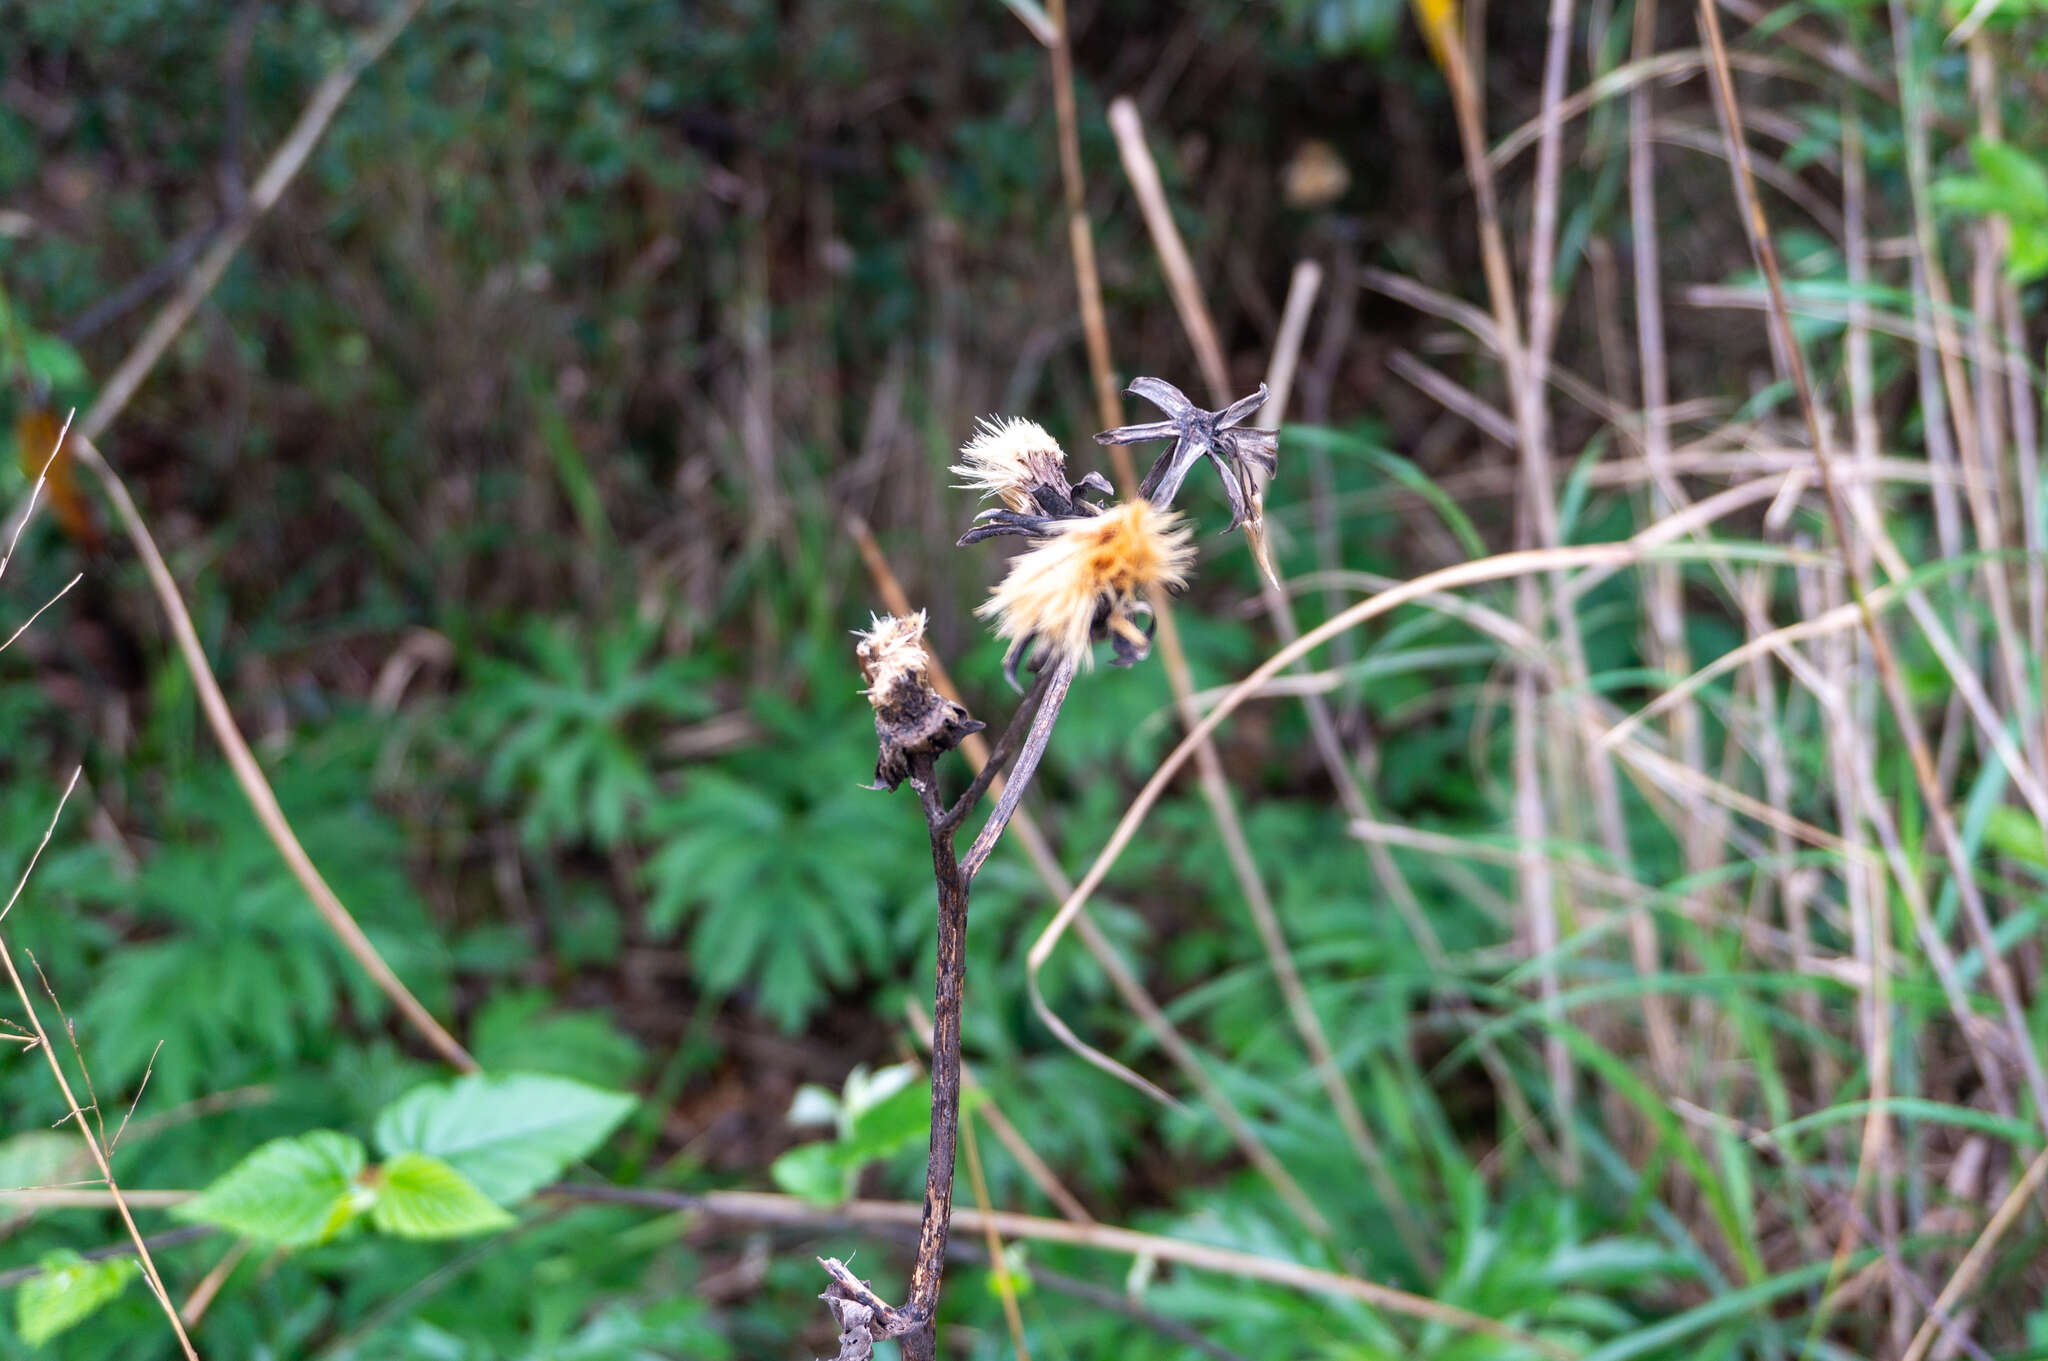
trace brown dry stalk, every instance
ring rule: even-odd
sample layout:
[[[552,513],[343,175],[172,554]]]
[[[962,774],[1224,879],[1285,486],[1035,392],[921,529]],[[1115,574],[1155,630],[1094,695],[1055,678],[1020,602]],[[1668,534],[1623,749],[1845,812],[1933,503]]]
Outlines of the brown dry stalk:
[[[1085,195],[1065,0],[1049,0],[1047,10],[1058,36],[1051,50],[1059,158],[1079,305],[1099,419],[1105,430],[1119,425],[1121,413]],[[1329,1227],[1308,1197],[1230,1101],[1094,925],[1084,916],[1077,927],[1087,948],[1149,1030],[1222,1120],[1245,1155],[1270,1181],[1293,1212],[1319,1236],[1327,1236]],[[1151,597],[1162,664],[1171,682],[1187,676],[1187,665],[1167,597],[1156,590]],[[1087,1061],[1171,1103],[1163,1092],[1083,1041],[1045,1007],[1039,1008],[1059,1039]],[[1020,838],[1053,892],[1064,898],[1065,877],[1034,825],[1021,823]],[[1110,455],[1117,485],[1128,495],[1139,480],[1128,446],[1112,445]]]
[[[1358,1301],[1397,1315],[1509,1341],[1557,1361],[1578,1361],[1578,1352],[1472,1311],[1346,1274],[1198,1242],[1093,1223],[1083,1223],[1005,1212],[961,1210],[954,1215],[962,1229],[980,1233],[986,1224],[1005,1239],[1057,1243],[1089,1250],[1176,1263],[1241,1279],[1267,1282],[1307,1294]],[[923,1209],[916,1203],[858,1199],[825,1209],[792,1195],[748,1191],[678,1192],[652,1188],[560,1183],[538,1193],[550,1199],[582,1203],[621,1204],[698,1214],[713,1220],[820,1228],[847,1226],[917,1226]],[[103,1208],[109,1203],[104,1192],[0,1190],[0,1205],[18,1204],[33,1208]],[[166,1209],[198,1194],[189,1190],[135,1192],[135,1204]]]

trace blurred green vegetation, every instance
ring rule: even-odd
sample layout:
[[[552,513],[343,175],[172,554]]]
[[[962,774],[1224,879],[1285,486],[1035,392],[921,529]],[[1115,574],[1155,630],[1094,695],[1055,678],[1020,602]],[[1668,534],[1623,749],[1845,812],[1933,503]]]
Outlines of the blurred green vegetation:
[[[863,787],[874,765],[848,632],[879,607],[847,518],[870,522],[970,706],[998,726],[1012,702],[973,608],[1000,557],[952,548],[973,510],[943,469],[975,417],[1029,414],[1092,468],[1094,425],[1052,135],[1046,55],[1003,6],[434,0],[361,83],[278,206],[101,445],[129,481],[190,601],[206,650],[304,845],[400,977],[493,1071],[527,1070],[632,1092],[622,1131],[571,1175],[685,1190],[916,1196],[923,1179],[907,1000],[930,1004],[932,903],[924,838],[908,802]],[[1831,852],[1793,846],[1752,816],[1673,813],[1671,789],[1625,784],[1626,855],[1602,846],[1565,686],[1545,695],[1544,853],[1571,886],[1562,940],[1546,949],[1521,910],[1511,654],[1497,637],[1422,605],[1350,633],[1315,661],[1428,939],[1368,866],[1298,705],[1248,707],[1219,745],[1267,888],[1335,1051],[1405,1203],[1389,1207],[1361,1166],[1276,992],[1209,811],[1177,785],[1112,873],[1090,914],[1334,1231],[1319,1238],[1202,1107],[1164,1110],[1069,1052],[1032,1011],[1023,958],[1057,900],[1007,846],[976,885],[965,1052],[1000,1112],[1102,1221],[1355,1274],[1510,1323],[1600,1361],[1893,1355],[1893,1293],[1876,1280],[1831,1296],[1871,1056],[1858,1023],[1861,919],[1843,905],[1873,891],[1903,950],[1906,908]],[[1118,365],[1193,385],[1194,364],[1120,174],[1102,107],[1131,92],[1143,109],[1169,194],[1248,390],[1298,258],[1328,266],[1268,510],[1303,628],[1394,578],[1517,543],[1513,456],[1394,375],[1425,357],[1505,411],[1495,363],[1463,333],[1408,308],[1366,276],[1390,270],[1484,306],[1471,200],[1444,83],[1394,0],[1072,5],[1089,202]],[[210,737],[139,564],[124,541],[89,549],[49,515],[29,527],[4,581],[24,617],[82,571],[86,581],[0,658],[0,872],[24,871],[75,766],[85,778],[5,929],[111,1128],[128,1188],[199,1188],[270,1140],[371,1129],[391,1102],[444,1074],[335,942],[251,815]],[[0,395],[86,402],[379,5],[0,0]],[[1977,49],[1948,43],[1961,14],[1861,2],[1727,7],[1759,124],[1802,339],[1832,409],[1853,401],[1850,304],[1883,321],[1869,363],[1884,455],[1952,465],[1913,230],[1904,110],[1924,109],[1935,175],[1926,191],[1943,242],[2006,232],[1984,279],[2007,278],[2025,305],[1985,343],[2029,381],[2048,269],[2037,6],[1999,5]],[[812,1355],[828,1351],[816,1255],[901,1292],[902,1243],[872,1231],[713,1226],[624,1206],[523,1206],[518,1228],[456,1244],[348,1236],[235,1267],[203,1318],[207,1356],[467,1360]],[[1036,1356],[1186,1355],[1162,1317],[1243,1358],[1526,1357],[1516,1344],[1293,1290],[1034,1242],[1023,1250],[1026,1334]],[[1797,442],[1757,312],[1692,294],[1757,277],[1699,83],[1657,87],[1673,392],[1701,496]],[[1625,99],[1595,100],[1567,135],[1559,370],[1559,518],[1566,541],[1616,539],[1653,513],[1639,476]],[[1913,1213],[1887,1230],[1934,1289],[2033,1151],[2038,1110],[2000,1113],[1926,962],[1909,949],[1891,983],[1902,1149],[1881,1175]],[[1951,668],[1919,632],[1896,634],[2040,1040],[2041,827],[1960,711]],[[1070,876],[1180,733],[1158,662],[1080,682],[1033,799]],[[1741,513],[1683,567],[1682,642],[1695,664],[1840,601],[1800,555],[1828,532],[1819,501]],[[1699,770],[1811,824],[1836,829],[1839,726],[1807,690],[1738,670],[1708,686]],[[158,1306],[119,1269],[60,1256],[116,1243],[118,1222],[98,1211],[18,1214],[0,1200],[0,1274],[46,1262],[99,1310],[40,1343],[0,1309],[0,1348],[60,1359],[172,1356]],[[1981,559],[2040,550],[2039,469],[1998,450],[2011,522],[1996,545],[1968,539],[1952,488],[1888,486],[1876,512],[1988,676],[1996,627],[1974,578]],[[1177,617],[1198,689],[1224,686],[1271,654],[1256,575],[1204,491],[1200,579]],[[0,1047],[0,1190],[89,1178],[40,1055]],[[1642,574],[1579,596],[1586,693],[1631,712],[1675,681],[1649,646]],[[1957,884],[1929,844],[1901,737],[1867,702],[1872,786],[1899,807],[1900,851],[1990,1017],[1984,960],[1956,926]],[[1079,1033],[1164,1083],[1174,1074],[1084,951],[1055,954],[1048,1003]],[[2047,1333],[2033,1216],[2006,1242],[1974,1307],[1986,1356]],[[1488,12],[1490,130],[1501,137],[1536,113],[1543,7]],[[1010,1354],[989,1272],[949,1270],[948,1354]],[[1628,61],[1630,6],[1575,6],[1572,87]],[[1877,277],[1854,279],[1840,226],[1844,126],[1862,140]],[[1022,1163],[981,1141],[997,1206],[1053,1213]],[[1682,1072],[1653,1070],[1640,1020],[1652,998],[1684,1017]],[[1289,198],[1288,167],[1318,142],[1347,169],[1335,199]],[[201,1237],[158,1254],[181,1299],[229,1250]],[[2019,647],[2020,694],[1993,683],[2029,753],[2040,635]],[[1621,905],[1654,916],[1660,967],[1630,959]],[[1503,170],[1521,257],[1530,167]],[[1662,51],[1697,42],[1685,6],[1658,19]],[[1948,261],[1974,326],[1989,285]],[[18,503],[35,451],[17,449],[0,481]],[[1388,1230],[1409,1217],[1440,1260],[1424,1262]],[[1970,62],[1989,60],[1991,94],[1973,94]]]

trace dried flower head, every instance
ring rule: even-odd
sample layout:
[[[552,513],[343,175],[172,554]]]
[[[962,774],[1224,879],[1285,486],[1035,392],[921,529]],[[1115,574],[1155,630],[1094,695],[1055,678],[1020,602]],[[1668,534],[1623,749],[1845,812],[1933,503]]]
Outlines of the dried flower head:
[[[857,633],[856,655],[869,687],[864,692],[875,710],[878,742],[877,786],[896,789],[911,772],[913,756],[938,756],[984,726],[970,717],[962,706],[936,693],[929,678],[929,659],[922,644],[927,615],[921,610],[909,616],[873,616],[871,629]]]
[[[1036,640],[1047,660],[1092,665],[1090,641],[1107,635],[1118,642],[1118,660],[1128,665],[1149,651],[1149,635],[1133,619],[1150,608],[1141,599],[1150,586],[1182,587],[1194,555],[1190,532],[1178,514],[1161,510],[1140,498],[1105,511],[1051,523],[1048,535],[1011,560],[1008,574],[976,612],[996,619],[996,634],[1011,641],[1010,665]]]
[[[960,450],[962,461],[949,470],[964,479],[961,487],[999,498],[1010,510],[1028,514],[1038,508],[1034,495],[1039,487],[1052,487],[1064,492],[1067,486],[1064,478],[1065,452],[1043,427],[1026,418],[988,417],[979,421],[976,433]]]

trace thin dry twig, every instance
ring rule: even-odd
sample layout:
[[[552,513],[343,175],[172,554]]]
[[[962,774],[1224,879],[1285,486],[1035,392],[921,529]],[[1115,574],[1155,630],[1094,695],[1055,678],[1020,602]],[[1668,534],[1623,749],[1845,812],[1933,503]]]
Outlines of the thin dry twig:
[[[74,432],[77,459],[95,472],[143,560],[201,696],[202,704],[252,809],[293,873],[344,946],[434,1049],[459,1070],[474,1071],[475,1062],[393,973],[306,855],[233,721],[169,571],[123,483],[94,444],[124,408],[221,276],[256,224],[276,203],[301,169],[362,73],[386,50],[423,6],[424,0],[400,0],[317,87],[289,133],[266,164],[234,219],[228,222],[107,381]]]
[[[134,1220],[129,1203],[114,1178],[106,1152],[83,1113],[4,938],[0,936],[0,962],[32,1028],[68,1110],[104,1183],[106,1197],[118,1214],[135,1247],[146,1278],[166,1316],[187,1361],[198,1361],[198,1356]],[[36,864],[50,840],[81,771],[75,770],[41,840],[4,908],[0,908],[0,918],[4,918],[21,895]]]
[[[362,37],[342,63],[318,84],[294,125],[263,168],[234,218],[226,223],[105,384],[79,424],[79,434],[96,441],[130,401],[169,346],[215,286],[256,225],[272,209],[304,165],[363,72],[381,56],[424,5],[424,0],[399,0],[383,19]]]

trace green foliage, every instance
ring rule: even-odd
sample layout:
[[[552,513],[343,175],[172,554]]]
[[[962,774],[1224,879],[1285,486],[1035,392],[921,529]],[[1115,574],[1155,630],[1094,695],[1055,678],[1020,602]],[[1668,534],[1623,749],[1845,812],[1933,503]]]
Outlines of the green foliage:
[[[619,1206],[515,1208],[624,1129],[602,1171],[680,1189],[772,1183],[821,1206],[869,1190],[916,1196],[929,1090],[895,1059],[905,994],[925,996],[931,885],[909,802],[860,788],[872,767],[844,631],[874,604],[841,515],[869,518],[979,716],[999,727],[1012,701],[972,620],[990,559],[963,560],[944,453],[982,409],[1043,418],[1091,468],[1084,348],[1076,341],[1043,52],[1001,6],[900,0],[826,13],[609,1],[428,7],[341,109],[329,135],[123,416],[108,451],[191,594],[205,645],[298,833],[373,941],[490,1076],[447,1083],[311,909],[216,757],[133,558],[30,527],[6,584],[18,605],[90,569],[0,684],[0,881],[12,882],[77,761],[82,792],[5,927],[35,951],[109,1120],[140,1096],[116,1153],[124,1184],[209,1187],[188,1214],[289,1247],[230,1275],[204,1327],[206,1354],[323,1361],[583,1361],[794,1354],[816,1343],[810,1253]],[[1544,840],[1518,837],[1509,700],[1520,662],[1564,650],[1556,619],[1530,650],[1434,602],[1373,620],[1309,662],[1374,818],[1418,837],[1367,849],[1323,772],[1300,704],[1249,704],[1218,733],[1218,752],[1310,1005],[1385,1157],[1397,1205],[1362,1171],[1278,990],[1214,818],[1188,781],[1164,798],[1087,917],[1333,1226],[1311,1234],[1205,1107],[1173,1113],[1083,1063],[1046,1031],[1024,988],[1024,954],[1056,905],[1015,845],[976,882],[965,1026],[970,1059],[1001,1111],[1100,1219],[1347,1272],[1500,1319],[1604,1359],[1876,1355],[1876,1294],[1845,1296],[1826,1337],[1806,1338],[1837,1231],[1819,1188],[1854,1184],[1855,1131],[1873,1111],[1850,874],[1834,848],[1785,851],[1728,791],[1778,799],[1753,756],[1785,763],[1785,813],[1836,827],[1837,717],[1773,661],[1701,691],[1699,772],[1674,725],[1616,753],[1618,845],[1570,764],[1588,734],[1569,686],[1544,685]],[[1483,319],[1445,306],[1425,321],[1351,266],[1484,302],[1442,76],[1396,0],[1075,12],[1082,160],[1115,167],[1101,101],[1132,88],[1238,374],[1256,372],[1291,261],[1327,269],[1268,508],[1302,628],[1374,587],[1515,542],[1513,470],[1430,398],[1378,382],[1394,350],[1438,368],[1473,400],[1511,412]],[[363,7],[193,0],[0,5],[0,415],[26,372],[92,397],[147,312],[100,312],[221,212],[221,186],[289,128]],[[1932,312],[1901,247],[1913,203],[1908,116],[1924,126],[1943,228],[1995,217],[2011,226],[2012,278],[2048,279],[2039,0],[1987,13],[2005,142],[1967,141],[1986,111],[1948,30],[1974,9],[1822,0],[1729,24],[1729,40],[1819,82],[1743,82],[1798,336],[1830,415],[1865,389],[1850,371],[1849,307],[1869,314],[1870,400],[1889,478],[1948,424],[1916,341]],[[1634,453],[1626,13],[1578,8],[1569,83],[1607,82],[1564,127],[1553,427],[1562,538],[1619,539],[1657,502]],[[1706,81],[1656,86],[1674,448],[1689,497],[1751,476],[1792,399],[1755,316],[1680,303],[1679,280],[1761,285],[1721,177]],[[1033,1354],[1167,1361],[1187,1347],[1057,1288],[1060,1274],[1130,1300],[1258,1361],[1353,1357],[1493,1361],[1524,1352],[1356,1303],[1040,1242],[1023,1300]],[[1812,616],[1829,532],[1810,489],[1701,526],[1677,581],[1691,665]],[[1096,670],[1079,684],[1030,800],[1052,853],[1071,876],[1179,732],[1160,666]],[[48,1263],[0,1310],[0,1353],[56,1361],[168,1354],[155,1302],[74,1251],[118,1242],[104,1216],[15,1211],[0,1228],[20,1261]],[[1890,1093],[1900,1184],[1939,1190],[1954,1137],[2033,1147],[2023,1119],[1984,1111],[1938,980],[1919,950],[1894,949]],[[2043,832],[1977,733],[1946,727],[1942,777],[1969,796],[1966,849],[2022,965],[2039,922]],[[1229,684],[1272,650],[1242,546],[1208,487],[1190,499],[1205,549],[1179,621],[1199,691]],[[1193,379],[1138,215],[1090,178],[1116,361]],[[1653,655],[1644,571],[1573,597],[1602,725],[1674,678]],[[40,1056],[0,1042],[0,1188],[88,1177]],[[1909,868],[1927,882],[1972,1025],[1996,1015],[1893,725],[1866,726]],[[1099,965],[1070,939],[1039,976],[1054,1010],[1120,1061],[1180,1081]],[[1493,5],[1485,41],[1490,140],[1535,108],[1544,8]],[[1864,485],[1910,564],[1945,553],[1948,477]],[[1966,649],[2013,645],[1964,550],[1954,575],[1916,580]],[[1359,190],[1328,211],[1281,206],[1274,174],[1306,137],[1327,140]],[[956,1266],[948,1343],[980,1358],[1007,1347],[990,1272]],[[1978,1314],[1992,1353],[2048,1338],[2048,1315],[2001,1269]],[[1925,720],[1956,712],[1950,664],[1893,613],[1903,677]],[[1685,1020],[1676,1086],[1651,1080],[1641,1012],[1675,998]],[[1862,147],[1868,282],[1850,283],[1845,145]],[[1002,1206],[1052,1210],[1001,1143],[980,1144]],[[1546,857],[1563,941],[1531,959],[1532,854]],[[170,1245],[158,1260],[180,1296],[219,1262],[220,1243]],[[1998,457],[2009,540],[2028,532],[2024,463]],[[1655,925],[1658,968],[1641,972],[1617,907]],[[1513,584],[1459,592],[1512,634]],[[1950,1244],[1902,1242],[1932,1291]],[[1522,260],[1527,195],[1504,197],[1509,253]],[[1820,27],[1839,69],[1778,38]],[[1966,276],[1971,244],[1944,230],[1938,248]]]
[[[74,1251],[58,1251],[44,1255],[39,1262],[40,1271],[18,1287],[16,1297],[16,1328],[22,1341],[35,1348],[87,1320],[124,1292],[129,1282],[141,1273],[138,1262],[128,1257],[88,1263]]]
[[[266,1077],[332,1051],[334,1026],[345,1013],[377,1018],[389,1005],[323,923],[223,764],[207,764],[165,787],[159,840],[122,897],[149,935],[89,958],[93,986],[75,1014],[91,1039],[94,1079],[117,1091],[136,1081],[155,1056],[151,1088],[173,1102]],[[371,798],[375,734],[366,728],[339,725],[294,749],[272,774],[278,797],[303,845],[388,962],[431,1007],[445,999],[447,961],[406,872],[406,834]]]
[[[720,996],[746,985],[766,1013],[792,1031],[823,1003],[827,987],[842,987],[889,960],[889,924],[905,904],[930,901],[929,863],[918,821],[888,796],[862,787],[874,767],[873,724],[852,707],[837,708],[829,720],[763,704],[769,740],[726,768],[700,767],[688,776],[680,793],[663,799],[650,811],[645,830],[656,846],[644,865],[649,929],[665,937],[688,923],[686,947],[693,971],[703,986]]]
[[[369,1168],[361,1141],[327,1129],[275,1140],[256,1150],[174,1213],[187,1220],[214,1225],[267,1245],[300,1250],[331,1241],[364,1217],[379,1232],[403,1239],[448,1239],[492,1232],[515,1222],[504,1207],[516,1204],[596,1148],[633,1108],[632,1098],[558,1076],[472,1074],[451,1083],[420,1086],[391,1102],[376,1120],[376,1142],[386,1161]]]
[[[471,1019],[470,1050],[485,1072],[520,1070],[580,1079],[602,1087],[628,1087],[645,1066],[645,1054],[638,1042],[604,1012],[556,1010],[547,994],[539,990],[508,989],[490,998]]]
[[[2012,233],[2007,272],[2015,282],[2026,283],[2048,276],[2048,172],[2037,158],[2008,143],[1980,137],[1971,140],[1970,151],[1976,174],[1946,177],[1931,186],[1936,202],[1955,211],[1983,217],[2004,216]]]
[[[378,1230],[402,1238],[435,1239],[462,1237],[509,1227],[515,1220],[445,1160],[414,1152],[401,1152],[387,1159],[373,1184],[376,1197],[370,1209],[370,1220]]]
[[[514,1204],[596,1149],[634,1108],[634,1098],[565,1078],[536,1074],[478,1074],[415,1089],[387,1107],[376,1122],[375,1141],[387,1158],[411,1152],[441,1159],[499,1205]]]
[[[930,1138],[930,1081],[918,1080],[912,1064],[887,1066],[871,1075],[859,1064],[850,1072],[840,1096],[810,1084],[800,1088],[789,1111],[792,1125],[833,1124],[834,1138],[803,1144],[779,1156],[770,1167],[771,1178],[783,1189],[819,1205],[839,1204],[853,1196],[860,1172],[869,1165],[922,1145]],[[978,1092],[962,1091],[963,1118],[977,1103]]]
[[[473,661],[474,689],[462,715],[469,742],[489,756],[481,791],[488,801],[513,805],[528,844],[536,848],[586,841],[601,846],[618,845],[656,791],[646,743],[662,722],[704,716],[712,706],[702,686],[703,666],[686,659],[654,656],[657,630],[630,619],[592,636],[564,622],[540,622],[521,630],[521,641],[529,666],[481,655]]]
[[[376,1202],[375,1189],[358,1182],[367,1161],[361,1141],[333,1131],[318,1130],[299,1136],[274,1140],[253,1151],[225,1175],[173,1212],[181,1219],[214,1225],[268,1246],[305,1248],[331,1239]]]

